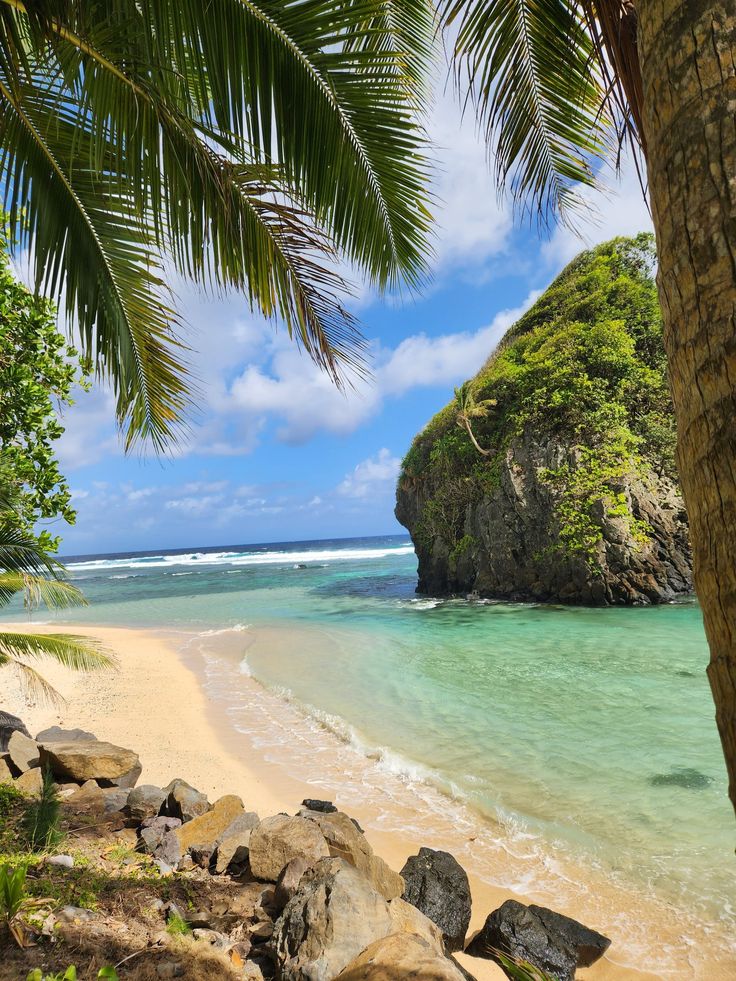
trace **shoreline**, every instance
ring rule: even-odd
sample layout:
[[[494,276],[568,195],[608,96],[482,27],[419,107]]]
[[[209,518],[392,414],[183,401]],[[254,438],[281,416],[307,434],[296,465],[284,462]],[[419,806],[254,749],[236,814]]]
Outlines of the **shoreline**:
[[[194,636],[188,632],[64,624],[61,629],[96,636],[116,652],[121,662],[118,671],[78,675],[44,663],[43,672],[68,701],[61,709],[43,705],[25,706],[18,684],[6,684],[3,706],[21,716],[33,732],[53,723],[91,729],[99,738],[136,749],[144,768],[139,783],[164,784],[179,775],[212,798],[227,793],[239,793],[249,807],[264,815],[282,811],[295,812],[304,796],[329,796],[363,824],[372,845],[396,871],[423,843],[443,848],[443,840],[426,841],[410,834],[411,822],[407,822],[404,832],[379,827],[374,809],[353,801],[342,805],[339,782],[327,778],[323,785],[295,778],[286,768],[265,760],[263,752],[247,734],[238,731],[227,718],[221,703],[206,694],[207,680],[195,652],[181,650],[182,640]],[[486,915],[508,897],[530,902],[536,898],[479,879],[466,855],[457,856],[469,874],[474,902],[469,936],[481,926]],[[612,946],[608,955],[592,968],[577,973],[585,980],[660,981],[673,976],[669,971],[656,974],[621,965],[626,953],[618,950],[615,930],[611,925]],[[493,963],[463,956],[463,964],[481,980],[505,977]],[[684,963],[682,977],[725,978],[733,975],[725,966],[701,964],[697,975],[687,973]],[[54,633],[61,627],[25,623],[13,625],[15,629]],[[657,961],[656,943],[663,938],[652,936],[649,960]],[[258,697],[258,682],[245,678]],[[584,909],[577,913],[585,920]],[[446,850],[454,851],[450,841]]]

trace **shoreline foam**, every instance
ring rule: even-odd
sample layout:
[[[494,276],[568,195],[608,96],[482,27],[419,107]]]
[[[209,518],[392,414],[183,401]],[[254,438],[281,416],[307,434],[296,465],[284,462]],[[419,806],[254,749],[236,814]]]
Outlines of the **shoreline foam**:
[[[541,896],[538,884],[524,892],[529,883],[517,875],[514,890],[484,881],[478,875],[482,848],[465,829],[465,848],[458,833],[459,819],[447,797],[445,827],[437,820],[438,810],[419,797],[409,804],[399,785],[388,810],[378,811],[365,785],[349,788],[328,744],[321,748],[321,778],[317,784],[297,777],[263,745],[266,732],[273,742],[274,711],[281,711],[287,739],[280,740],[283,747],[304,737],[295,730],[291,708],[246,677],[239,679],[251,698],[248,709],[276,700],[263,715],[260,745],[252,720],[249,732],[239,732],[221,697],[209,689],[197,651],[176,652],[192,634],[67,625],[64,629],[97,636],[120,654],[121,666],[117,674],[73,675],[55,668],[43,671],[68,699],[62,713],[45,706],[26,707],[16,686],[8,685],[4,704],[22,716],[34,731],[48,724],[65,723],[91,729],[101,738],[137,749],[144,766],[141,782],[165,783],[174,776],[183,776],[211,796],[236,792],[261,814],[295,810],[303,796],[331,795],[364,825],[375,848],[398,870],[407,856],[424,844],[454,851],[471,876],[474,899],[473,929],[479,928],[485,915],[507,898],[540,899],[574,916],[576,909],[555,904],[555,895]],[[609,957],[579,977],[602,980],[610,978],[732,978],[734,965],[702,961],[698,966],[688,964],[685,950],[676,972],[662,969],[651,975],[622,965],[632,957],[622,946],[616,922],[601,923],[588,916],[591,925],[607,929],[614,940]],[[654,922],[647,928],[648,956],[642,952],[638,961],[658,962],[666,946],[682,938],[670,928],[656,933]],[[479,978],[501,977],[500,972],[485,962],[467,958],[465,962]],[[565,875],[543,863],[536,871],[539,882],[560,883]],[[619,889],[621,915],[633,896]],[[593,899],[592,885],[579,878],[567,882],[586,884],[588,900]],[[578,915],[585,919],[590,906],[584,899]],[[515,857],[506,851],[507,861]]]

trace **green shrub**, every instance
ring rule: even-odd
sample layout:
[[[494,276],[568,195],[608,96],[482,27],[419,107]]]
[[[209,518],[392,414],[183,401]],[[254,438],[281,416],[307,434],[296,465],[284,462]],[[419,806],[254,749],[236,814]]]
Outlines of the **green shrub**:
[[[60,842],[62,835],[59,829],[60,809],[60,803],[51,771],[47,767],[42,774],[42,787],[40,795],[29,803],[26,809],[23,821],[23,828],[28,846],[33,850],[44,850],[53,848]]]

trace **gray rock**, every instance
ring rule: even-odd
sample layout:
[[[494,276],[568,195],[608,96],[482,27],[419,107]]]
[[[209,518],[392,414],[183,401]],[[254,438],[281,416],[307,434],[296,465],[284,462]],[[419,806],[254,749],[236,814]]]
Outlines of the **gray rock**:
[[[261,822],[256,812],[246,812],[235,819],[223,834],[219,836],[216,842],[215,871],[220,874],[227,871],[238,872],[242,870],[249,857],[249,844],[252,831]]]
[[[157,858],[158,852],[165,836],[181,825],[180,818],[154,817],[143,822],[139,833],[141,850]]]
[[[559,933],[549,931],[538,916],[527,907],[513,900],[509,900],[488,916],[483,927],[466,948],[466,954],[496,961],[494,950],[526,961],[551,975],[558,981],[573,981],[577,965],[577,952]]]
[[[206,943],[215,949],[226,951],[234,948],[234,941],[227,935],[211,929],[203,928],[195,928],[192,932],[194,939]]]
[[[129,788],[134,785],[142,770],[138,755],[132,751],[106,742],[80,739],[68,742],[53,741],[39,744],[41,767],[49,766],[55,778],[70,779],[81,783],[91,779],[102,785]]]
[[[530,905],[529,910],[537,916],[550,934],[559,936],[577,952],[577,968],[589,967],[599,959],[610,948],[611,940],[600,933],[585,926],[576,920],[544,907]]]
[[[64,742],[96,740],[96,735],[79,728],[67,729],[57,726],[53,726],[39,732],[36,737],[36,742]]]
[[[404,899],[431,919],[442,931],[447,952],[451,952],[463,949],[471,915],[471,898],[468,875],[450,853],[422,847],[417,855],[409,857],[401,872],[405,884]]]
[[[298,890],[302,878],[305,872],[314,864],[302,857],[298,857],[291,860],[282,870],[277,880],[274,892],[274,906],[277,912],[281,912]]]
[[[39,748],[37,743],[20,731],[16,730],[10,734],[7,749],[7,755],[11,765],[19,775],[39,765]]]
[[[17,731],[30,738],[30,734],[21,719],[6,712],[0,711],[0,752],[6,752],[8,748],[8,744],[12,733]]]
[[[275,927],[271,945],[277,961],[278,977],[285,981],[332,981],[347,965],[373,942],[388,935],[392,928],[392,920],[387,903],[360,872],[342,859],[322,859],[302,877],[299,889],[286,906]]]
[[[173,869],[177,868],[179,862],[183,856],[181,845],[175,830],[165,833],[153,850],[152,854],[155,859],[164,863]]]
[[[276,882],[282,869],[294,858],[301,857],[313,862],[330,854],[325,838],[316,824],[300,817],[290,817],[286,815],[277,815],[265,819],[251,832],[249,843],[249,852],[251,871],[256,878],[266,881]]]
[[[302,802],[302,806],[310,810],[325,813],[335,813],[338,809],[332,802],[318,799],[304,799]]]
[[[123,788],[111,787],[113,788],[102,788],[104,799],[104,809],[106,813],[122,812],[127,806],[129,792]]]
[[[140,785],[130,790],[127,799],[127,806],[130,817],[134,820],[142,822],[148,818],[157,816],[167,796],[162,789],[152,785]]]
[[[94,920],[98,917],[94,911],[84,908],[80,908],[69,905],[64,907],[56,913],[57,920],[63,923],[72,924],[86,923]]]
[[[204,814],[210,810],[210,805],[205,794],[199,792],[185,781],[178,778],[173,780],[163,789],[166,796],[160,812],[162,815],[180,818],[183,824]]]

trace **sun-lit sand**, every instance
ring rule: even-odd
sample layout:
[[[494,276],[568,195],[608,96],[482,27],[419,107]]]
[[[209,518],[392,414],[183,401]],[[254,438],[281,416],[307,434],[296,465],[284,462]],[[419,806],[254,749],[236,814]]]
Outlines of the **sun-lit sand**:
[[[45,663],[42,672],[64,697],[64,704],[56,706],[29,701],[9,668],[3,674],[2,708],[22,716],[32,734],[51,724],[89,729],[102,739],[134,749],[142,759],[143,771],[139,782],[163,785],[176,776],[182,777],[213,798],[226,793],[236,793],[263,816],[281,811],[294,812],[303,798],[316,796],[314,783],[301,783],[277,766],[264,764],[245,736],[234,731],[214,710],[204,694],[197,676],[177,652],[170,639],[151,631],[84,626],[73,628],[76,633],[97,637],[118,655],[118,670],[79,675]],[[371,810],[351,807],[351,814],[362,823],[374,848],[397,870],[424,842],[371,827]],[[480,927],[487,914],[508,898],[525,898],[479,880],[468,867],[474,902],[471,932]],[[608,956],[592,968],[578,973],[579,978],[604,980],[613,979],[644,981],[665,976],[641,972],[618,965],[615,939]],[[491,963],[461,955],[459,959],[479,980],[505,978],[502,972]],[[710,981],[729,976],[717,968],[707,975]],[[46,632],[60,629],[44,625],[33,629]],[[658,938],[651,938],[655,958]],[[30,629],[26,623],[18,629]]]

